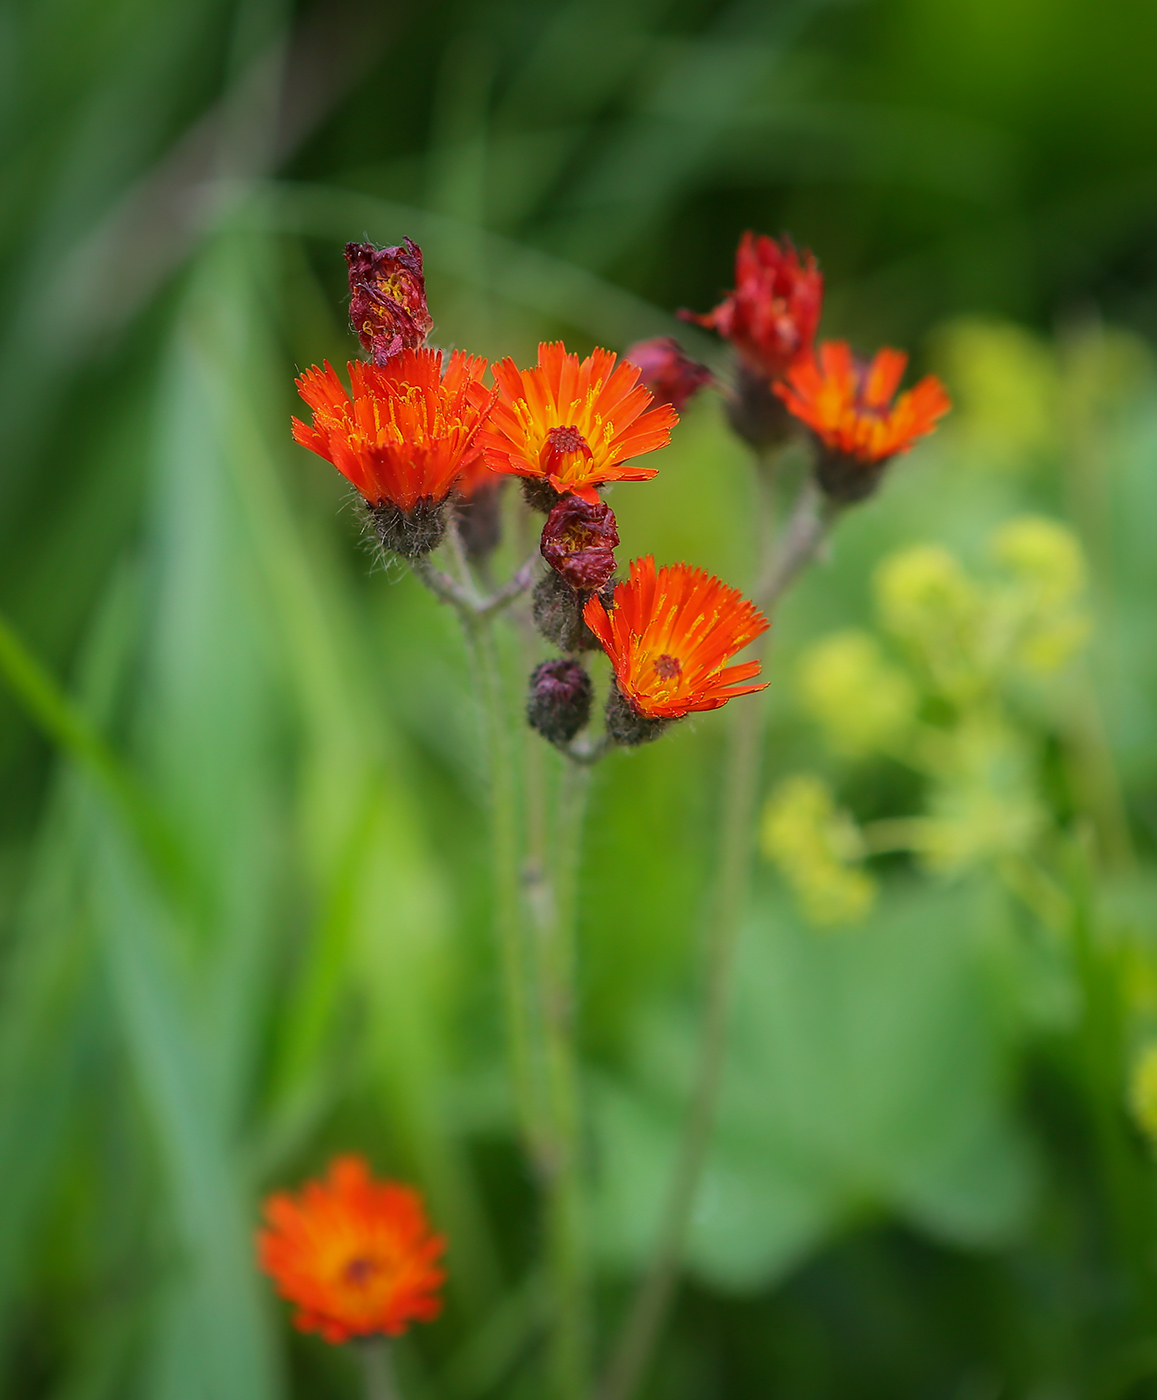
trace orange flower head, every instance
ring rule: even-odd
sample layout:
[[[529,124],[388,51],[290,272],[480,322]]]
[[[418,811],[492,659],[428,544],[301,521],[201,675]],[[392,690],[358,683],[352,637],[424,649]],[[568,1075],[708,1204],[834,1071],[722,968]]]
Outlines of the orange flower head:
[[[781,241],[746,231],[738,246],[735,265],[736,285],[719,306],[702,316],[685,310],[679,313],[683,319],[708,327],[732,344],[743,366],[760,380],[780,379],[792,364],[810,351],[818,326],[823,300],[823,278],[813,254],[804,249],[802,255],[786,237]]]
[[[480,383],[487,361],[455,350],[443,370],[442,352],[424,348],[397,352],[382,366],[353,361],[348,366],[352,392],[348,392],[331,366],[312,367],[296,380],[300,395],[313,410],[312,427],[293,419],[294,440],[330,461],[364,497],[379,524],[398,519],[429,522],[430,529],[423,529],[420,553],[428,552],[440,539],[440,508],[460,477],[479,458],[479,431],[497,395]],[[386,546],[415,557],[404,540],[382,537]]]
[[[260,1265],[273,1279],[279,1293],[297,1307],[293,1322],[299,1330],[318,1333],[334,1344],[374,1334],[401,1335],[413,1321],[432,1321],[441,1311],[440,1287],[446,1275],[436,1262],[446,1248],[443,1238],[430,1232],[419,1192],[395,1182],[374,1180],[363,1157],[345,1155],[332,1161],[324,1180],[307,1182],[298,1194],[277,1193],[267,1199],[264,1209],[267,1226],[258,1232],[257,1243]]]
[[[641,383],[640,369],[601,348],[582,361],[558,342],[539,346],[538,365],[521,372],[509,358],[493,366],[500,395],[481,439],[488,465],[497,472],[516,475],[547,485],[558,495],[575,494],[592,503],[598,502],[597,485],[617,480],[642,480],[655,476],[657,469],[633,466],[631,459],[665,446],[678,416],[669,404],[654,406],[653,394]]]
[[[400,350],[418,348],[423,344],[433,324],[426,302],[422,254],[420,248],[406,237],[402,245],[379,249],[370,244],[347,243],[345,251],[349,274],[351,322],[363,346],[376,364],[383,364]]]
[[[818,469],[821,484],[832,497],[850,502],[871,493],[887,460],[909,449],[917,439],[933,431],[939,419],[952,407],[943,383],[931,374],[893,401],[908,361],[904,352],[886,347],[879,350],[869,364],[855,360],[847,342],[826,342],[812,355],[789,371],[786,382],[773,387],[791,413],[810,427],[826,451]]]
[[[652,555],[631,562],[628,581],[618,584],[609,610],[597,595],[587,601],[583,616],[610,658],[620,693],[633,713],[649,721],[668,721],[696,711],[717,709],[733,697],[761,690],[764,686],[747,684],[761,671],[758,660],[727,666],[729,659],[770,626],[761,612],[738,592],[702,570],[682,563],[657,570]]]

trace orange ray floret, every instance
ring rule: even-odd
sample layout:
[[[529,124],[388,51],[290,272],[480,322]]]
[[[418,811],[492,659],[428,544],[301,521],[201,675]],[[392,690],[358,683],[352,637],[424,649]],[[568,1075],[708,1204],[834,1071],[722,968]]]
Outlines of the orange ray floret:
[[[521,372],[509,358],[498,363],[492,369],[500,394],[481,440],[491,470],[546,481],[560,494],[576,494],[592,503],[597,501],[596,485],[617,480],[642,480],[655,476],[657,469],[632,466],[629,460],[667,445],[678,415],[669,404],[654,406],[653,394],[642,384],[638,367],[601,348],[581,362],[576,354],[568,354],[561,342],[539,344],[538,365]]]
[[[438,1291],[446,1276],[436,1262],[446,1246],[442,1237],[431,1233],[418,1191],[395,1182],[374,1180],[363,1157],[345,1156],[334,1159],[324,1180],[307,1182],[298,1194],[276,1193],[265,1202],[266,1227],[257,1233],[260,1265],[273,1278],[280,1294],[298,1307],[293,1321],[300,1330],[318,1332],[331,1344],[373,1334],[401,1335],[413,1321],[431,1321],[441,1312]]]
[[[312,427],[293,419],[294,440],[331,462],[373,507],[388,503],[404,511],[412,511],[419,501],[442,501],[480,453],[479,431],[497,395],[479,382],[488,362],[483,358],[452,351],[444,370],[442,352],[422,348],[401,350],[381,366],[352,361],[348,366],[352,392],[348,393],[328,361],[323,370],[313,366],[296,380],[299,393],[313,411]]]
[[[676,719],[692,711],[717,709],[733,697],[764,689],[763,685],[746,684],[761,671],[758,660],[729,666],[727,660],[769,628],[766,617],[738,592],[702,570],[682,563],[657,570],[652,555],[631,562],[628,581],[617,585],[609,611],[596,594],[585,604],[584,619],[610,658],[619,688],[635,712],[649,719]]]
[[[952,407],[943,383],[930,374],[892,403],[907,364],[907,354],[885,346],[868,364],[856,361],[847,342],[824,342],[819,348],[818,359],[814,354],[790,370],[785,383],[772,386],[792,414],[811,427],[827,450],[870,467],[909,449],[918,438],[933,431],[939,418]]]

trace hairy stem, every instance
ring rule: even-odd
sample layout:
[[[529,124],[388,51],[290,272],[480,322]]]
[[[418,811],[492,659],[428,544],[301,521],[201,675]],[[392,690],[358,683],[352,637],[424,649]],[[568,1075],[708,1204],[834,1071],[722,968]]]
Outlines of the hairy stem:
[[[601,1391],[602,1400],[629,1400],[640,1382],[657,1341],[671,1300],[715,1121],[726,1053],[726,1035],[737,950],[747,896],[758,795],[765,709],[761,693],[738,705],[733,713],[723,785],[716,878],[709,909],[704,995],[696,1074],[654,1252],[624,1325]],[[802,487],[777,549],[771,542],[771,501],[762,475],[758,528],[763,545],[754,600],[769,613],[819,549],[832,516],[810,478]],[[752,649],[753,658],[765,661],[771,633],[765,633]]]
[[[549,876],[530,869],[527,882],[536,933],[536,965],[546,1091],[542,1144],[538,1164],[545,1200],[545,1220],[551,1289],[550,1365],[553,1388],[560,1400],[580,1400],[587,1392],[589,1352],[587,1233],[575,1020],[575,938],[577,882],[590,768],[566,763],[560,776]]]
[[[529,1152],[535,1151],[536,1131],[535,1097],[530,1048],[529,970],[522,917],[518,801],[512,737],[506,711],[498,649],[490,619],[476,619],[463,626],[473,663],[482,710],[489,782],[494,918],[501,968],[508,1054],[520,1129]]]
[[[376,1335],[359,1339],[354,1344],[360,1356],[363,1379],[363,1392],[366,1400],[400,1400],[388,1340],[385,1336]]]

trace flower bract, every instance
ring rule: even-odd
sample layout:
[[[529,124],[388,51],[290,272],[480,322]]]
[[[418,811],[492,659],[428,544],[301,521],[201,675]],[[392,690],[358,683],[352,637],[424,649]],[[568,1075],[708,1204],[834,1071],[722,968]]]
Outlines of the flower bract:
[[[364,348],[376,363],[381,364],[404,349],[415,349],[423,345],[433,323],[427,307],[421,249],[407,237],[402,245],[377,249],[371,244],[347,243],[345,252],[349,273],[351,322]]]
[[[738,592],[704,571],[682,563],[657,569],[652,555],[632,561],[628,580],[617,585],[610,609],[595,595],[584,608],[584,618],[610,658],[620,692],[635,713],[650,720],[671,720],[693,711],[717,709],[733,697],[761,690],[764,686],[748,684],[761,670],[758,660],[727,666],[731,657],[766,630],[769,624],[761,612]]]
[[[479,430],[496,396],[479,382],[488,362],[455,350],[443,370],[442,352],[426,348],[400,351],[381,366],[354,361],[348,365],[352,393],[347,391],[332,366],[312,367],[296,380],[300,395],[313,410],[312,427],[293,419],[294,440],[330,461],[352,484],[371,506],[391,505],[410,512],[421,502],[442,502],[480,452]]]
[[[847,342],[824,342],[818,352],[795,366],[774,390],[793,414],[809,426],[827,451],[868,468],[880,466],[890,458],[909,449],[918,438],[932,432],[940,418],[952,405],[943,384],[931,374],[893,401],[907,364],[907,354],[885,346],[867,363],[856,361]]]
[[[261,1266],[273,1279],[280,1294],[297,1306],[294,1323],[300,1330],[317,1332],[334,1344],[374,1334],[401,1335],[413,1321],[430,1321],[441,1311],[439,1290],[445,1276],[437,1261],[446,1248],[443,1238],[431,1232],[418,1191],[396,1182],[375,1180],[361,1156],[344,1156],[333,1160],[324,1179],[307,1182],[298,1194],[276,1193],[265,1202],[266,1227],[258,1232],[258,1249]]]
[[[495,471],[545,482],[559,495],[575,494],[593,503],[598,500],[596,486],[611,481],[649,479],[658,469],[634,466],[631,459],[665,446],[678,416],[668,403],[656,406],[651,392],[642,384],[639,368],[600,348],[582,361],[557,342],[540,345],[537,365],[521,372],[510,358],[497,363],[493,371],[500,395],[481,439],[488,465]]]
[[[770,381],[782,377],[789,367],[810,350],[817,330],[823,301],[823,277],[811,252],[797,250],[787,237],[780,241],[748,231],[744,233],[737,250],[735,266],[736,286],[714,310],[702,315],[680,311],[682,318],[710,328],[732,344],[742,364],[757,376]]]

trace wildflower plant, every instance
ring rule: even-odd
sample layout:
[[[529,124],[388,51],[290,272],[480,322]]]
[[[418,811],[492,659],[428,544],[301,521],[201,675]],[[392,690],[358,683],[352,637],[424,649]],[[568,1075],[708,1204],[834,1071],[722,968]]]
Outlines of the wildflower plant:
[[[709,964],[697,1071],[654,1254],[607,1355],[601,1383],[604,1400],[629,1400],[657,1343],[690,1218],[719,1091],[726,1011],[756,815],[767,638],[779,600],[818,552],[842,511],[875,490],[887,461],[933,427],[948,399],[930,378],[891,404],[906,358],[888,350],[860,369],[845,346],[814,351],[824,284],[813,254],[750,232],[739,243],[735,289],[699,323],[717,331],[735,352],[731,374],[718,374],[691,359],[671,336],[638,342],[622,357],[602,347],[582,359],[559,342],[542,343],[529,367],[430,347],[422,252],[410,239],[393,248],[348,245],[351,322],[369,359],[348,365],[349,388],[328,364],[297,379],[313,421],[293,420],[295,440],[331,463],[353,485],[382,554],[399,560],[460,619],[472,661],[489,755],[495,929],[502,968],[510,1070],[522,1141],[539,1191],[550,1298],[547,1357],[551,1387],[560,1400],[585,1400],[598,1361],[592,1325],[585,1111],[576,1035],[575,928],[585,798],[594,765],[737,701],[721,797],[720,857],[709,922]],[[429,1233],[413,1190],[372,1181],[361,1159],[343,1158],[299,1197],[273,1196],[260,1246],[262,1263],[298,1309],[297,1322],[332,1341],[390,1336],[436,1314],[442,1241]],[[712,385],[723,395],[732,427],[755,453],[760,550],[752,598],[690,562],[658,563],[650,553],[622,565],[610,488],[645,491],[688,399]],[[863,913],[873,896],[855,829],[822,785],[804,775],[785,787],[763,820],[764,848],[786,865],[817,918],[838,921]],[[495,624],[504,613],[556,651],[533,665],[526,683],[525,729],[511,733]],[[869,747],[908,722],[913,701],[893,674],[861,717],[853,746]],[[779,453],[807,437],[815,443],[812,470],[782,523],[770,504]],[[535,538],[532,554],[503,582],[492,577],[502,537]],[[861,650],[818,667],[811,689],[822,695],[841,667],[887,669]],[[541,758],[523,753],[525,733],[552,746],[560,766],[544,791]],[[1039,573],[1041,549],[1013,541],[1011,557]],[[502,492],[512,476],[523,490]]]

